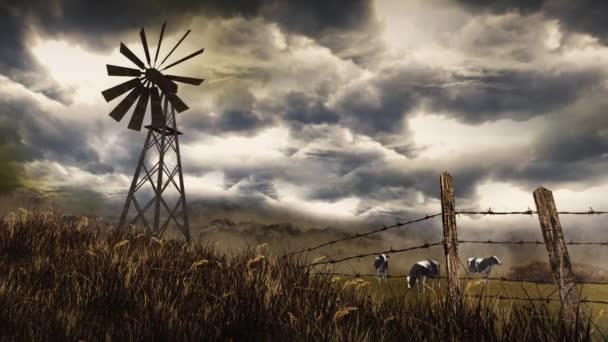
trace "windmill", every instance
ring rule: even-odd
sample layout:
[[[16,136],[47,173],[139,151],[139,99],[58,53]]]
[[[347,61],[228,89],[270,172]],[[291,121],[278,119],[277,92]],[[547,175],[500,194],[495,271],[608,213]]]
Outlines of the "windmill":
[[[151,122],[145,127],[148,131],[120,218],[118,227],[123,228],[127,225],[139,223],[148,231],[161,237],[168,226],[174,223],[183,233],[187,241],[191,241],[179,145],[179,136],[183,134],[177,130],[176,113],[181,113],[189,108],[177,95],[178,88],[176,82],[199,86],[204,79],[170,75],[163,73],[168,69],[202,53],[205,49],[201,49],[163,67],[164,64],[191,31],[186,32],[161,62],[157,64],[159,53],[166,25],[166,21],[162,27],[153,62],[148,47],[145,31],[141,28],[140,35],[147,63],[142,62],[124,43],[120,44],[120,53],[132,62],[138,69],[107,64],[107,72],[109,76],[133,77],[129,80],[103,91],[101,95],[109,102],[129,92],[108,115],[120,122],[133,105],[137,101],[128,125],[129,129],[141,131],[148,104],[150,102]],[[134,217],[129,217],[131,205],[135,210]],[[171,196],[170,191],[176,195]]]

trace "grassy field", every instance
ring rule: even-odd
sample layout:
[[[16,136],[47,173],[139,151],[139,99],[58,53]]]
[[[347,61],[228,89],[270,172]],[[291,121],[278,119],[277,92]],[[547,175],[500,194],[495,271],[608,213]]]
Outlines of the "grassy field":
[[[405,290],[404,279],[395,279],[380,290],[373,279],[343,279],[315,274],[300,260],[270,253],[267,246],[258,246],[246,251],[228,255],[220,253],[209,245],[189,245],[179,241],[159,240],[136,231],[120,232],[97,222],[65,220],[51,211],[36,214],[23,213],[0,220],[0,340],[166,340],[359,341],[429,340],[438,341],[462,340],[473,341],[566,341],[602,339],[594,325],[583,317],[575,332],[565,330],[556,310],[541,302],[463,300],[452,309],[441,292],[434,296],[418,297]],[[478,290],[473,286],[468,292],[473,293]],[[492,291],[500,291],[493,283]]]
[[[548,284],[521,283],[493,280],[487,288],[480,279],[464,281],[462,285],[466,294],[471,295],[496,297],[533,298],[546,298],[559,299],[556,286]],[[412,298],[419,295],[412,289],[408,289],[405,278],[388,279],[387,283],[379,284],[375,277],[362,277],[365,281],[369,282],[370,289],[374,297],[378,300],[389,300],[398,297]],[[584,303],[584,310],[593,317],[594,324],[608,337],[608,304]],[[582,299],[608,301],[608,285],[599,285],[589,284],[582,286],[578,286]],[[437,296],[446,286],[445,280],[441,281],[440,288],[430,288],[431,282],[427,280],[426,296]],[[493,299],[489,299],[504,307],[512,305],[515,301]],[[559,303],[555,302],[547,306],[559,311]],[[353,278],[342,277],[343,282]]]
[[[466,280],[462,283],[468,294],[476,295],[483,294],[494,296],[498,295],[516,297],[525,297],[528,295],[535,298],[559,298],[556,292],[556,286],[549,284],[520,283],[504,281],[492,280],[487,288],[485,287],[481,279],[475,280]],[[376,277],[362,277],[370,283],[370,288],[375,295],[396,296],[413,295],[415,291],[407,288],[407,284],[404,278],[388,279],[387,284],[378,284]],[[608,300],[608,285],[590,285],[578,286],[582,298],[590,300]],[[431,282],[427,279],[427,291],[432,294],[433,290],[430,288]],[[445,289],[445,279],[442,280],[440,289]],[[608,306],[598,307],[599,308],[608,309]],[[346,280],[351,278],[345,277],[341,277]]]

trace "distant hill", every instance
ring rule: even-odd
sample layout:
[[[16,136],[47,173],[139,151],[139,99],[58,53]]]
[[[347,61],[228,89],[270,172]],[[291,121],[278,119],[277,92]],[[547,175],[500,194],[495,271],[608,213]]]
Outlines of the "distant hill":
[[[353,232],[346,232],[340,229],[330,227],[305,229],[291,223],[275,223],[267,224],[251,221],[235,222],[229,219],[224,218],[220,219],[215,219],[197,229],[197,238],[202,242],[213,242],[220,247],[237,248],[242,248],[248,245],[255,247],[256,244],[267,243],[275,250],[291,250],[306,247],[330,240],[342,238],[349,236]],[[340,249],[349,249],[356,245],[360,247],[365,246],[373,246],[381,236],[375,236],[367,239],[361,239],[350,244],[343,244]]]

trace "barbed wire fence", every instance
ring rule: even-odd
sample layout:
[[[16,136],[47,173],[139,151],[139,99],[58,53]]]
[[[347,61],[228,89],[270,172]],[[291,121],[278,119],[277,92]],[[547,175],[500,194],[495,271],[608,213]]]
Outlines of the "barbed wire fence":
[[[291,256],[299,254],[306,252],[310,252],[327,246],[332,245],[354,239],[366,237],[374,234],[398,228],[428,220],[443,214],[441,213],[430,215],[425,215],[424,217],[404,222],[399,222],[395,224],[389,226],[385,226],[363,233],[354,234],[347,237],[329,241],[318,245],[301,249],[288,254],[285,256]]]
[[[358,254],[337,259],[332,259],[325,261],[312,262],[307,266],[314,266],[328,264],[334,264],[346,261],[355,259],[359,259],[370,256],[376,256],[380,254],[392,254],[406,252],[414,250],[423,249],[427,249],[434,246],[440,246],[444,244],[441,242],[435,242],[433,243],[426,243],[422,245],[414,246],[405,248],[397,249],[392,248],[388,250],[377,252]]]
[[[524,283],[543,284],[554,284],[554,281],[549,280],[537,279],[531,279],[509,278],[507,277],[488,277],[484,279],[506,282]],[[369,277],[373,277],[377,276],[376,274],[354,273],[328,272],[319,272],[316,274],[332,276],[352,277],[356,278]],[[608,285],[608,282],[592,281],[585,281],[578,284]],[[405,278],[409,275],[405,274],[399,275],[388,275],[387,278]],[[460,280],[479,280],[481,279],[469,276],[467,277],[459,277]],[[446,276],[435,277],[441,279],[446,279]]]
[[[486,279],[507,282],[542,284],[555,284],[559,293],[559,299],[551,298],[535,298],[534,300],[561,301],[563,318],[568,323],[578,313],[571,308],[578,308],[581,303],[608,304],[608,301],[581,299],[576,287],[577,284],[608,285],[608,282],[592,281],[576,281],[566,246],[608,246],[608,241],[565,241],[558,215],[607,215],[608,211],[596,211],[591,207],[584,211],[557,211],[551,191],[541,187],[534,191],[534,197],[537,210],[528,209],[523,211],[495,211],[491,207],[486,211],[456,209],[454,198],[454,186],[453,177],[446,172],[440,176],[442,212],[395,224],[376,228],[366,232],[354,234],[297,250],[284,256],[288,257],[311,252],[327,246],[331,246],[354,239],[365,238],[371,235],[406,226],[411,227],[418,223],[442,216],[443,240],[419,245],[351,255],[338,258],[320,257],[305,265],[311,268],[324,265],[333,265],[352,260],[356,260],[381,254],[390,254],[410,252],[443,245],[446,258],[447,276],[439,277],[448,281],[448,298],[454,301],[463,296],[459,281],[479,279],[468,275],[468,270],[458,256],[457,246],[464,244],[521,245],[546,245],[554,281],[535,279],[517,279],[502,277],[490,277]],[[456,218],[462,215],[501,216],[518,215],[538,216],[544,241],[508,240],[483,240],[457,239]],[[377,275],[373,274],[322,272],[318,275],[357,277],[372,277]],[[501,299],[529,299],[509,296],[495,296]],[[462,277],[460,277],[460,264],[468,276]],[[404,278],[408,275],[394,275],[389,278]]]

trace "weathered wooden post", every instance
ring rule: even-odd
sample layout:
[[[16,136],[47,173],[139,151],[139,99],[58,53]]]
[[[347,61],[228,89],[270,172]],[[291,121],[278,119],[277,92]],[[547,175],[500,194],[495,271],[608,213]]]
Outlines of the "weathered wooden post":
[[[564,322],[568,328],[573,329],[575,324],[580,301],[579,294],[577,291],[575,281],[567,248],[563,234],[552,192],[542,187],[538,187],[533,193],[542,232],[547,250],[554,279],[558,288],[563,310],[562,309]]]
[[[450,300],[454,311],[461,295],[459,261],[457,251],[457,241],[456,218],[454,192],[454,179],[449,173],[445,172],[440,177],[441,200],[443,229],[443,243],[446,260],[446,272],[448,292],[448,300]]]

